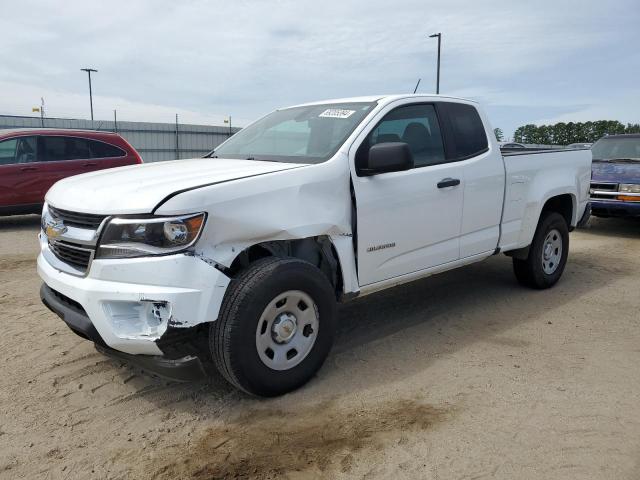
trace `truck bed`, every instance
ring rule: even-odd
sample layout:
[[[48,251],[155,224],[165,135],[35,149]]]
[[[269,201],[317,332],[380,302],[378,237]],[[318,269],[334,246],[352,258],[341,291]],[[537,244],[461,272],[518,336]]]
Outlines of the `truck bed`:
[[[574,228],[582,216],[588,203],[591,172],[591,150],[569,150],[563,149],[542,151],[503,153],[506,178],[504,203],[499,246],[503,252],[528,246],[532,240],[539,217],[546,200],[556,195],[569,193],[574,206],[569,225]]]

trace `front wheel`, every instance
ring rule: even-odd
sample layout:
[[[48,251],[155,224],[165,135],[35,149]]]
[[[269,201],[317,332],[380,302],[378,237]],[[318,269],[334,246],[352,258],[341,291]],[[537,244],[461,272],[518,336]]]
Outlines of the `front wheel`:
[[[299,387],[312,378],[322,365],[332,345],[336,320],[336,303],[334,291],[326,276],[312,264],[293,258],[271,258],[260,260],[251,265],[231,282],[225,295],[219,318],[211,324],[210,345],[214,362],[221,373],[231,384],[251,394],[263,396],[273,396],[283,394]]]
[[[542,289],[551,287],[557,283],[563,273],[567,259],[569,247],[569,235],[567,223],[563,216],[555,212],[543,212],[526,259],[513,258],[513,265],[515,276],[520,283],[531,288]]]

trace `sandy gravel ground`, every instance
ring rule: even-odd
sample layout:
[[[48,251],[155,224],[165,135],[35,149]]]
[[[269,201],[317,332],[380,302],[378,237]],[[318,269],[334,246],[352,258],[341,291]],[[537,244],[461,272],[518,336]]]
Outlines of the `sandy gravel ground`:
[[[563,279],[552,291],[537,292],[518,287],[512,275],[510,260],[504,256],[343,305],[336,347],[318,377],[302,390],[271,401],[250,398],[231,389],[219,378],[196,384],[168,383],[101,355],[89,343],[77,337],[39,303],[35,268],[37,217],[0,218],[0,478],[53,479],[315,478],[526,479],[640,479],[640,221],[596,220],[590,229],[572,233],[571,254]]]

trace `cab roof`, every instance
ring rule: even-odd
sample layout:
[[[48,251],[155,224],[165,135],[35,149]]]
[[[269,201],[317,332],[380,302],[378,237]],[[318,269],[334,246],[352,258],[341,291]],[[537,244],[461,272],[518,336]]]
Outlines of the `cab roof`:
[[[442,99],[466,102],[477,103],[475,101],[463,98],[445,95],[427,94],[392,94],[390,95],[380,95],[366,96],[343,98],[323,100],[293,105],[287,108],[318,105],[344,103],[369,103],[376,102],[386,104],[397,100],[411,98],[430,100],[442,100]]]

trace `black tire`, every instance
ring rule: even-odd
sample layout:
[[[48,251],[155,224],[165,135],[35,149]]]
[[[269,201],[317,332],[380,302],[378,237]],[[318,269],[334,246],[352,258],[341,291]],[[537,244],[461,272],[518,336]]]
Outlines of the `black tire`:
[[[569,245],[569,233],[567,223],[563,216],[555,212],[543,212],[542,214],[526,259],[513,258],[513,266],[515,275],[520,284],[531,288],[540,289],[549,288],[556,284],[560,278],[565,268],[568,255]],[[560,233],[562,248],[561,256],[555,270],[551,273],[544,272],[543,263],[543,250],[545,246],[545,240],[548,234],[554,230]]]
[[[261,396],[277,396],[296,389],[311,379],[323,364],[333,343],[337,314],[336,298],[333,288],[325,275],[312,264],[298,259],[270,257],[256,261],[231,281],[223,300],[219,317],[210,327],[210,347],[214,363],[222,375],[234,386],[250,394]],[[315,341],[306,357],[298,364],[287,370],[275,370],[266,365],[260,358],[256,344],[257,326],[265,309],[278,295],[291,290],[301,291],[310,296],[317,307],[319,325]]]

